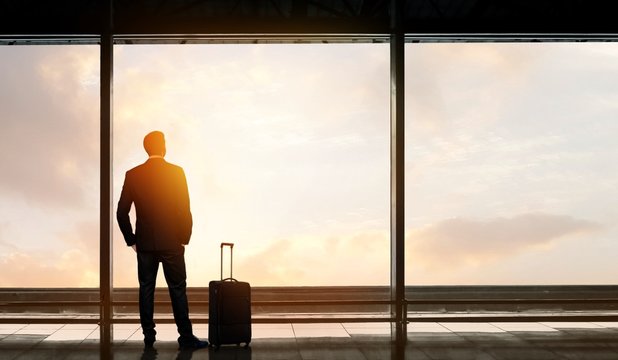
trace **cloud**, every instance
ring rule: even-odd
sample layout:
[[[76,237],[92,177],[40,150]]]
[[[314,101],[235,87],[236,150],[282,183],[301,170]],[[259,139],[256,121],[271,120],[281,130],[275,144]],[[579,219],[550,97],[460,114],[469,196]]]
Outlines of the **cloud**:
[[[0,116],[3,139],[0,143],[0,162],[3,166],[3,174],[0,180],[0,192],[22,199],[39,206],[83,207],[87,202],[88,181],[93,182],[98,181],[98,88],[96,78],[98,74],[98,47],[80,47],[62,46],[58,47],[10,47],[0,48],[3,66],[0,72]]]
[[[86,258],[90,262],[98,263],[99,255],[99,228],[98,219],[94,221],[87,221],[77,222],[68,230],[58,235],[59,241],[61,241],[64,246],[70,249],[79,250]]]
[[[0,248],[9,249],[13,250],[14,248],[15,250],[15,245],[14,245],[9,242],[5,240],[6,236],[6,228],[8,227],[6,223],[2,222],[1,224],[0,222]]]
[[[409,120],[406,126],[410,136],[421,139],[425,136],[443,135],[459,127],[467,129],[499,121],[510,108],[513,97],[526,88],[529,83],[534,67],[548,50],[544,47],[540,48],[529,44],[438,44],[407,44],[406,49],[406,113]]]
[[[411,230],[407,238],[407,263],[422,264],[424,267],[439,271],[448,271],[465,266],[476,266],[514,256],[526,251],[550,249],[559,242],[568,238],[590,234],[601,230],[602,226],[596,223],[567,216],[538,213],[529,213],[507,218],[500,217],[483,220],[460,218],[447,219],[425,227]]]
[[[0,245],[3,250],[0,254],[0,287],[98,287],[99,275],[99,235],[97,222],[80,222],[47,241],[53,241],[54,248],[48,249],[49,243],[45,244],[46,249],[32,248],[32,244],[17,244],[4,241],[0,232]]]
[[[383,285],[389,282],[389,240],[386,232],[376,231],[366,231],[343,236],[322,237],[314,236],[296,237],[275,241],[263,249],[247,257],[241,258],[235,264],[235,277],[250,282],[255,285],[267,286],[352,285]]]
[[[194,132],[200,130],[206,134],[209,142],[238,142],[254,151],[262,149],[280,151],[281,147],[302,146],[313,149],[318,141],[349,145],[361,143],[362,138],[375,137],[376,128],[388,139],[388,47],[380,46],[258,45],[223,46],[210,45],[185,47],[124,48],[117,60],[118,70],[115,75],[116,110],[116,123],[124,129],[130,124],[134,128],[144,122],[150,126],[159,121],[168,124],[172,121],[179,124],[178,129],[191,125]],[[116,148],[123,154],[124,142],[117,137]]]
[[[0,256],[0,287],[97,287],[99,278],[97,263],[93,263],[87,260],[88,256],[79,250],[73,249],[59,254],[11,252]]]

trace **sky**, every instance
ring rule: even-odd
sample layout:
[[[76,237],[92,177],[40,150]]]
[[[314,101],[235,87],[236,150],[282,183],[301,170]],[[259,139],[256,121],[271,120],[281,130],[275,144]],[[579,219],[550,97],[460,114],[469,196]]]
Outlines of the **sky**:
[[[114,70],[113,177],[114,212],[126,171],[147,159],[142,147],[143,136],[154,129],[164,131],[167,141],[167,160],[183,167],[187,176],[194,222],[193,236],[186,252],[188,286],[205,286],[220,275],[219,242],[234,242],[234,276],[257,286],[334,285],[385,285],[389,283],[390,139],[388,44],[230,44],[222,45],[116,45]],[[613,255],[618,251],[615,201],[618,190],[618,144],[613,138],[618,132],[618,61],[618,46],[612,43],[406,44],[406,283],[410,285],[475,284],[614,284],[618,274]],[[0,124],[2,131],[0,146],[0,287],[94,287],[98,286],[99,172],[99,63],[97,46],[0,46]],[[113,238],[114,286],[137,287],[136,256],[125,244],[114,220]]]

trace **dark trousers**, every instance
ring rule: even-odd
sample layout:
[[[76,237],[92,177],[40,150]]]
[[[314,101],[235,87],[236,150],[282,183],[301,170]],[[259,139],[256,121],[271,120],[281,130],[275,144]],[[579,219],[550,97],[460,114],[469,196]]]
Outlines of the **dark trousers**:
[[[189,319],[188,301],[186,294],[186,271],[184,257],[184,247],[177,250],[149,252],[138,252],[137,256],[138,262],[139,296],[140,319],[144,337],[152,337],[156,336],[155,325],[153,318],[154,314],[154,294],[159,263],[162,263],[164,275],[167,283],[175,321],[180,336],[179,341],[188,340],[193,339],[192,325]]]

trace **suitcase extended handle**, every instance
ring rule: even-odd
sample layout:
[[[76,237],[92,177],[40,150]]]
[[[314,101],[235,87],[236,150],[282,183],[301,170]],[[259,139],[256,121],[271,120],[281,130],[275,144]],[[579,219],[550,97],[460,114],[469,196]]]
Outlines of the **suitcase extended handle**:
[[[220,273],[222,281],[230,280],[233,281],[237,281],[237,280],[233,278],[233,272],[232,274],[233,264],[233,249],[234,243],[228,243],[224,242],[220,244],[221,252],[221,262],[220,260],[221,266],[221,273]],[[225,280],[223,278],[223,249],[226,245],[230,247],[230,277],[225,279]]]

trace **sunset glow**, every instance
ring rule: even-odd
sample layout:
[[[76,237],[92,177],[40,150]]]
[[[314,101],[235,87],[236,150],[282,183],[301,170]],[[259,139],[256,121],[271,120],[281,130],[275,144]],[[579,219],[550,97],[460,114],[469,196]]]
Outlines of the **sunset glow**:
[[[389,48],[387,44],[274,44],[266,45],[132,45],[115,46],[113,140],[113,189],[115,210],[125,171],[147,160],[141,141],[150,130],[163,130],[167,140],[167,160],[185,168],[194,222],[193,236],[187,250],[188,286],[205,286],[219,275],[219,242],[234,242],[235,276],[256,286],[335,285],[387,285],[389,281],[390,151]],[[615,261],[618,211],[613,203],[618,196],[618,141],[618,90],[618,48],[614,43],[462,44],[407,44],[406,54],[406,284],[611,284],[618,275]],[[97,46],[1,47],[0,116],[2,120],[0,208],[0,287],[98,287],[99,167],[99,55]],[[113,231],[114,287],[137,287],[135,253],[127,248],[115,223]]]

